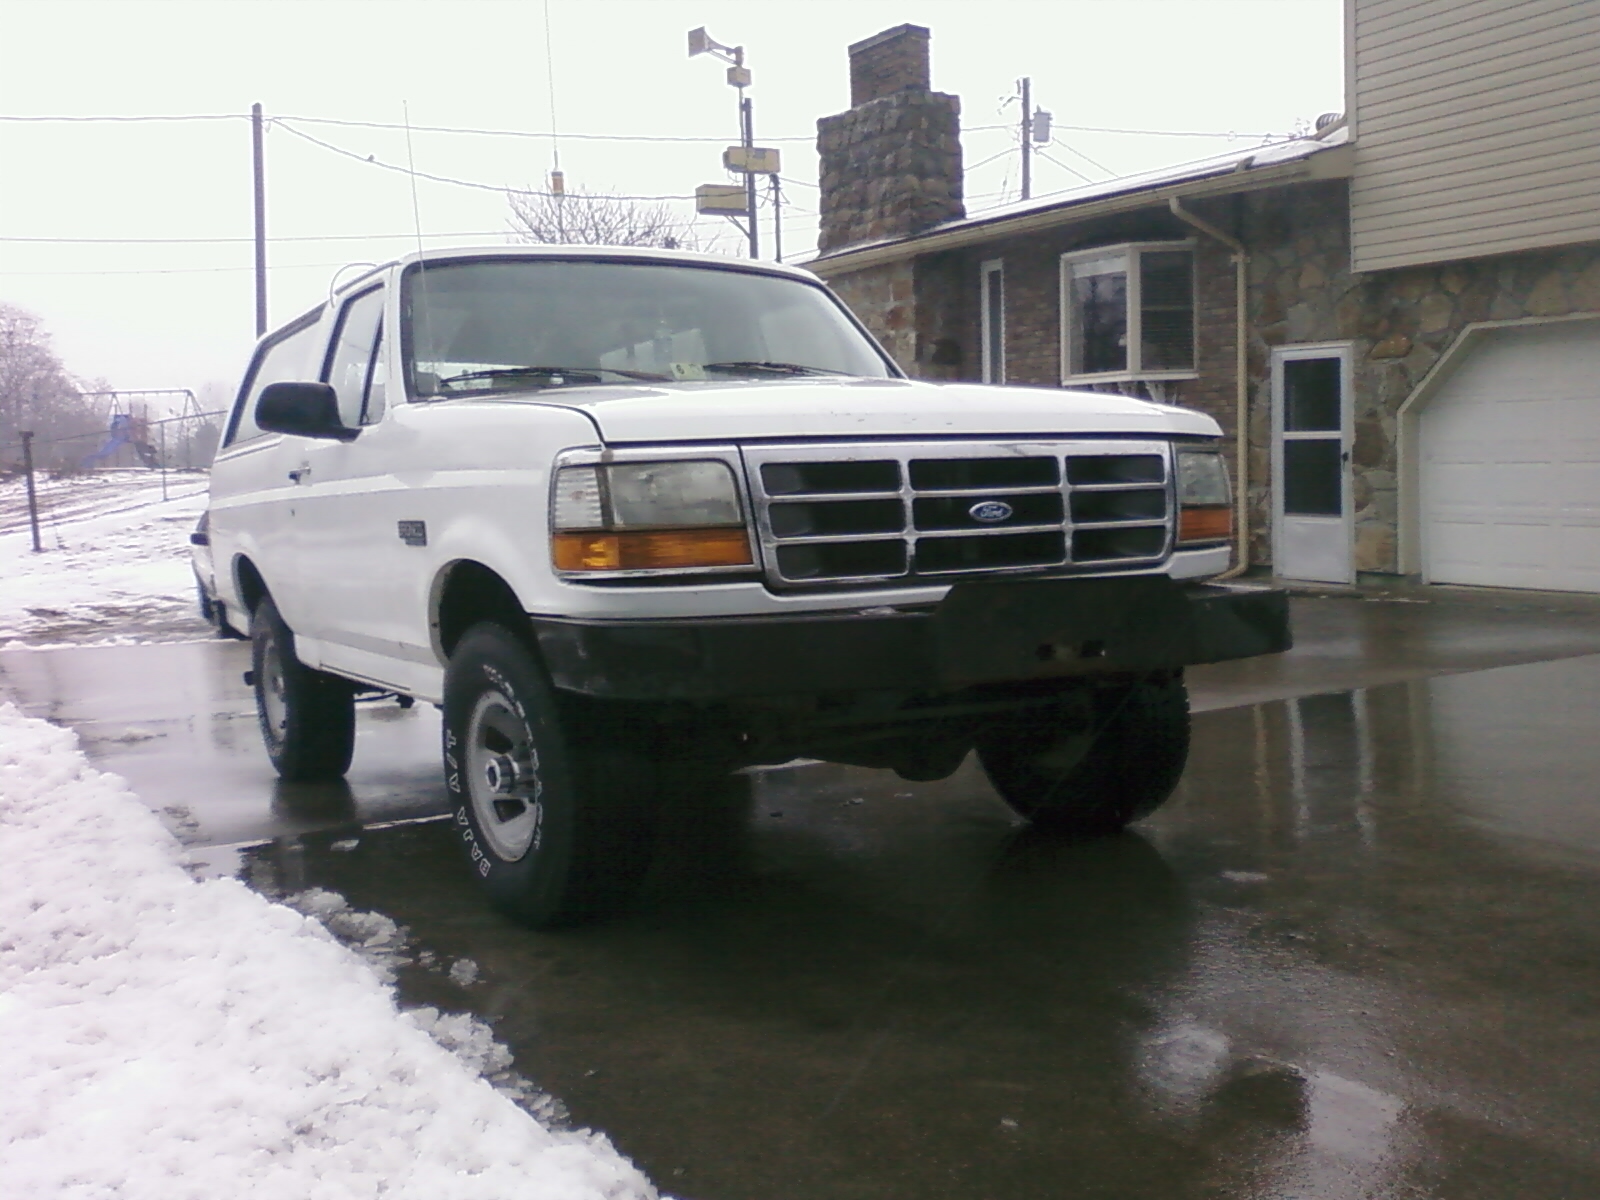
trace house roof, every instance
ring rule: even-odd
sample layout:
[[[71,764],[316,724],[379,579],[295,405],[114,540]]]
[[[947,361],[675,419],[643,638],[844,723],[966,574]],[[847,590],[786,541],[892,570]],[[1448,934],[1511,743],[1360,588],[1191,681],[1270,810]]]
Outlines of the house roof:
[[[929,252],[944,250],[1165,203],[1168,199],[1234,193],[1311,179],[1345,178],[1350,175],[1350,153],[1347,129],[1343,124],[1319,136],[1297,138],[1150,172],[1084,185],[1047,196],[1009,204],[958,220],[942,223],[913,235],[850,246],[810,260],[803,265],[825,277]]]

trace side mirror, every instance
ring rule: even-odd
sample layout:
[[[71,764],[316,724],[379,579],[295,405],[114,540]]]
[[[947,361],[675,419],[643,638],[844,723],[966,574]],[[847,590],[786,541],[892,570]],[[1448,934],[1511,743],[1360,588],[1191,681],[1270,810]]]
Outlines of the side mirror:
[[[318,382],[277,382],[269,385],[262,390],[255,407],[256,424],[263,430],[314,438],[352,441],[361,431],[343,425],[338,409],[337,394],[331,385]]]

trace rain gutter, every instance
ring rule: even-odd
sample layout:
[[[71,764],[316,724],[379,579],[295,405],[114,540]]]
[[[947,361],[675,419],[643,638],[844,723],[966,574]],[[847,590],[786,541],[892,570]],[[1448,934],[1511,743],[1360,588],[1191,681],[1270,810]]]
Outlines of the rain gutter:
[[[1235,280],[1236,327],[1235,331],[1236,353],[1235,475],[1239,500],[1236,506],[1236,561],[1230,569],[1218,578],[1231,578],[1248,570],[1250,525],[1248,421],[1247,334],[1247,270],[1249,259],[1244,243],[1199,216],[1183,208],[1178,196],[1168,198],[1168,208],[1174,216],[1231,249]]]

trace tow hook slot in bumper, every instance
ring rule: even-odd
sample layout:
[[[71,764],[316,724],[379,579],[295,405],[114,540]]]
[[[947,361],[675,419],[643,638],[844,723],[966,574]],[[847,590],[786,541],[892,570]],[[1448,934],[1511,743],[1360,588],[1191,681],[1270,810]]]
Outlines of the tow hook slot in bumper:
[[[932,618],[941,678],[950,685],[1055,675],[1153,671],[1283,651],[1291,646],[1286,593],[1265,589],[1179,584],[1162,575],[1105,579],[983,582],[953,587]]]

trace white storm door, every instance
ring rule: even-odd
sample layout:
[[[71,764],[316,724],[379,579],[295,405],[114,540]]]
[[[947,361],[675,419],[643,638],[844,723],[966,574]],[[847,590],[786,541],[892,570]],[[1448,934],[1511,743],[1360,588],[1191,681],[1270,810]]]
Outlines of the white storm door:
[[[1352,488],[1350,449],[1352,440],[1351,361],[1349,345],[1280,347],[1274,351],[1272,377],[1273,433],[1274,562],[1276,575],[1289,579],[1341,583],[1354,583]]]

